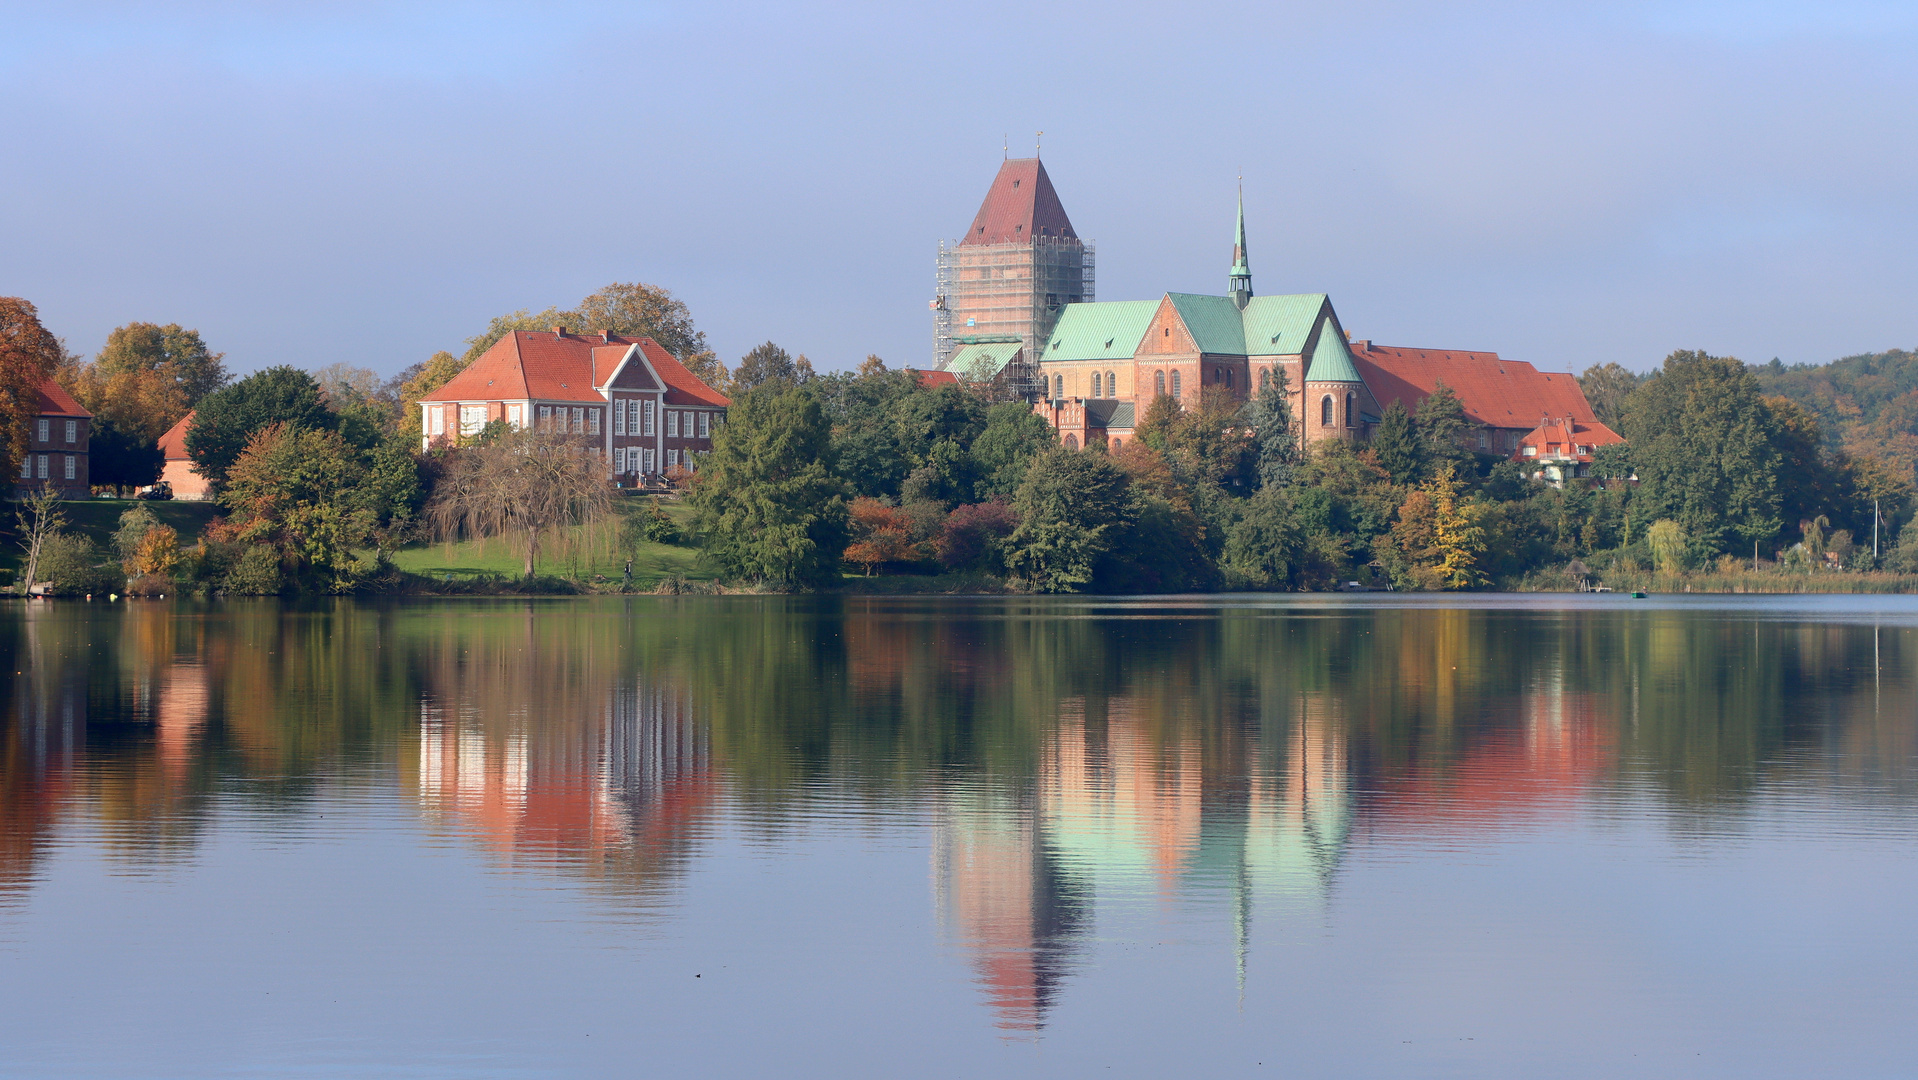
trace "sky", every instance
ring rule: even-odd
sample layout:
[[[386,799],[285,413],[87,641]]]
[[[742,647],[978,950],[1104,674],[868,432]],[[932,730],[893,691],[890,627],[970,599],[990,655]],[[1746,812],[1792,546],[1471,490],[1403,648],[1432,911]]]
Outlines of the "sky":
[[[1097,242],[1100,300],[1225,291],[1237,176],[1243,179],[1256,292],[1329,292],[1347,330],[1381,344],[1491,350],[1556,371],[1612,361],[1647,370],[1675,348],[1798,364],[1918,343],[1918,3],[1274,3],[1231,5],[487,3],[0,2],[0,103],[9,137],[0,161],[0,295],[24,295],[75,352],[96,353],[111,327],[136,320],[193,326],[236,372],[346,362],[389,374],[482,331],[492,315],[570,305],[609,281],[644,281],[672,289],[728,362],[765,339],[839,370],[875,353],[896,366],[929,366],[935,245],[966,229],[1004,153],[1029,154],[1043,129],[1043,158],[1078,233]]]

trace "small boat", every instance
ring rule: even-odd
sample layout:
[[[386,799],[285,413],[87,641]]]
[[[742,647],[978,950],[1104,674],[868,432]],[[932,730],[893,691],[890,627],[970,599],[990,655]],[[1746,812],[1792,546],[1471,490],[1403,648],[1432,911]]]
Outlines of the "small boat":
[[[1636,592],[1631,593],[1631,598],[1638,599],[1642,599],[1647,598],[1647,594],[1643,592],[1634,591]]]

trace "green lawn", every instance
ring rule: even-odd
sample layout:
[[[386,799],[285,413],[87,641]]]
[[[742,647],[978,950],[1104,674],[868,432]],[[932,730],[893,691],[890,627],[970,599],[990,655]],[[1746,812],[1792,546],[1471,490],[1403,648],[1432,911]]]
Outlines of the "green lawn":
[[[88,499],[63,501],[58,505],[67,520],[66,530],[79,532],[105,548],[110,548],[122,514],[134,506],[147,506],[162,522],[179,532],[182,547],[197,543],[206,524],[222,511],[217,504],[205,502],[162,501],[144,502],[127,499]],[[5,538],[0,544],[0,569],[11,571],[18,569],[22,555],[17,542],[15,513],[20,507],[20,503],[8,503],[0,507],[0,530],[4,530]]]
[[[564,550],[562,545],[548,545],[536,569],[541,576],[557,576],[589,581],[597,574],[617,583],[623,576],[625,558],[632,556],[635,587],[649,588],[671,574],[691,580],[709,580],[715,575],[700,563],[698,551],[693,547],[642,541],[631,551],[601,549],[573,554]],[[502,538],[483,542],[411,545],[394,554],[394,565],[407,572],[433,578],[520,577],[524,564],[515,544]],[[690,509],[672,500],[662,504],[675,523],[684,529],[690,521]],[[643,498],[624,498],[617,506],[622,514],[638,513],[646,507]]]

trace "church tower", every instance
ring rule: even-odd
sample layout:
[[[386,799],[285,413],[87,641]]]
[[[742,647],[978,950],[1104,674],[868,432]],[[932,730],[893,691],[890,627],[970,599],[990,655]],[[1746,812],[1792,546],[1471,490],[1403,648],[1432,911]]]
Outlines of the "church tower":
[[[1243,312],[1253,295],[1247,252],[1245,221],[1243,205],[1243,193],[1241,188],[1238,201],[1237,228],[1233,256],[1234,260],[1229,279],[1228,294],[1238,309]]]
[[[1019,341],[1028,366],[1035,363],[1065,305],[1094,300],[1094,245],[1078,237],[1039,158],[1005,160],[963,239],[940,243],[935,300],[931,301],[935,320],[935,366],[943,368],[956,350],[966,344]]]

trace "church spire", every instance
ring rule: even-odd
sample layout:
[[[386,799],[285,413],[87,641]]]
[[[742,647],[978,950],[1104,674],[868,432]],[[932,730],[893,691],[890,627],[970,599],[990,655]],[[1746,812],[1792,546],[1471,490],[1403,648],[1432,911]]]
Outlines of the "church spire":
[[[1229,282],[1229,294],[1237,307],[1243,311],[1252,296],[1251,274],[1247,259],[1245,222],[1243,204],[1243,191],[1241,182],[1238,201],[1237,228],[1233,255],[1234,259]]]

